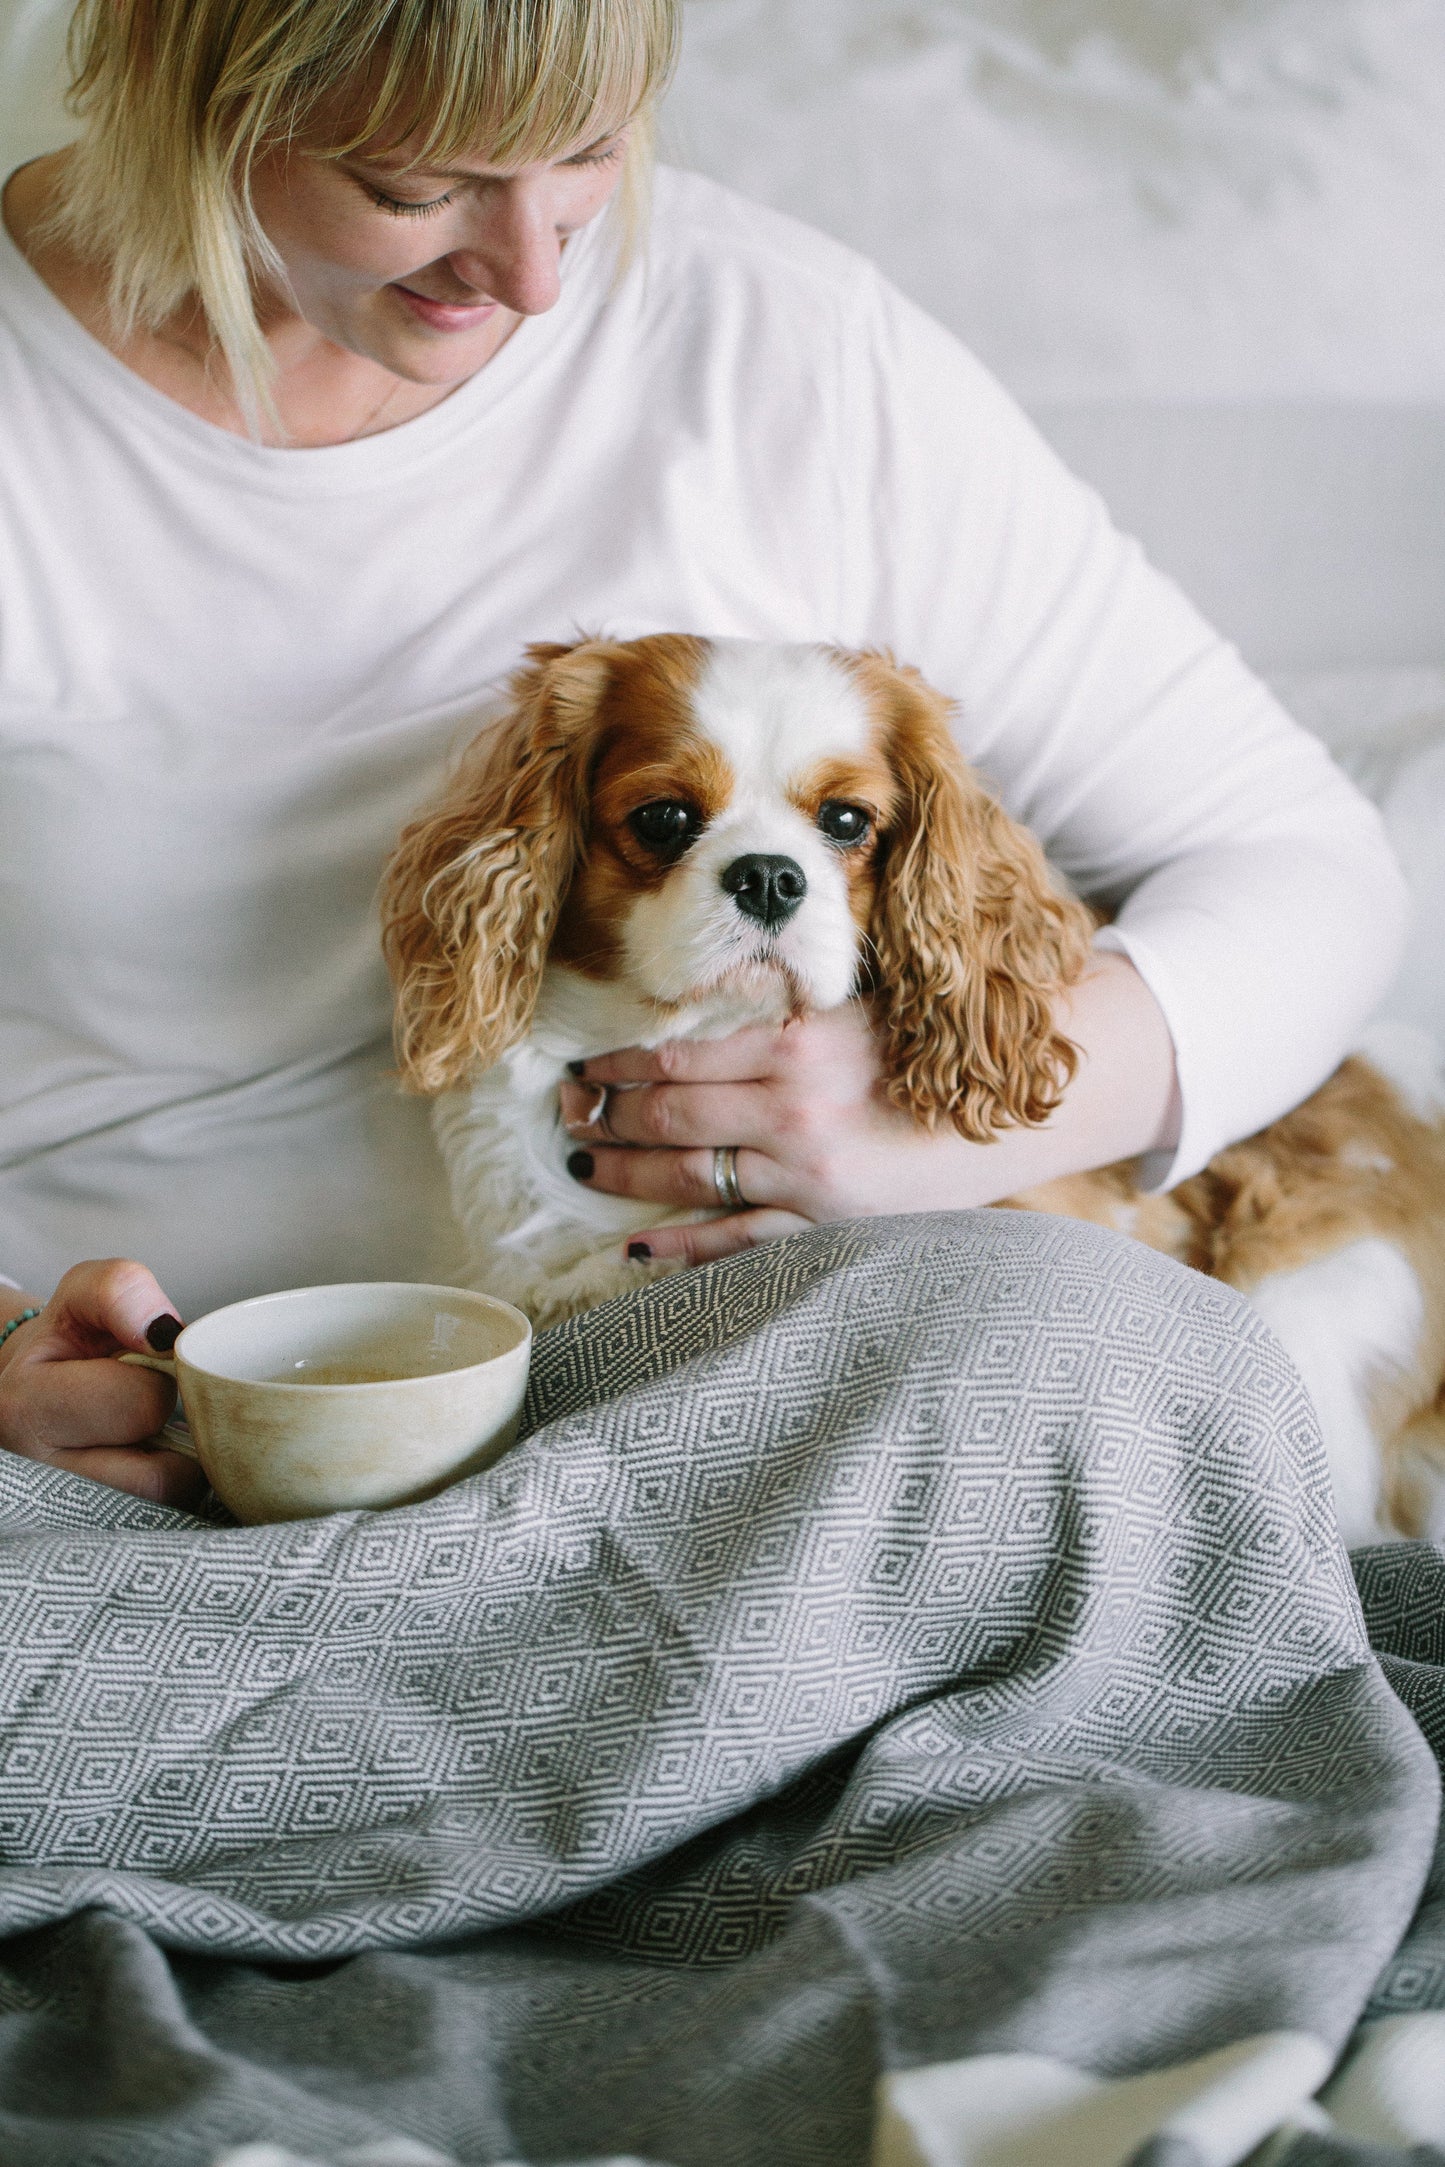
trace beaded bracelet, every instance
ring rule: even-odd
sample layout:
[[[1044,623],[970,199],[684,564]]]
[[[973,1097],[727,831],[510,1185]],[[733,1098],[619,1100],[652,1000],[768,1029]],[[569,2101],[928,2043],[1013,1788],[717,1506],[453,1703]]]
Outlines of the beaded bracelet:
[[[37,1308],[27,1308],[18,1315],[0,1327],[0,1347],[2,1347],[11,1334],[24,1324],[37,1318],[41,1313]]]

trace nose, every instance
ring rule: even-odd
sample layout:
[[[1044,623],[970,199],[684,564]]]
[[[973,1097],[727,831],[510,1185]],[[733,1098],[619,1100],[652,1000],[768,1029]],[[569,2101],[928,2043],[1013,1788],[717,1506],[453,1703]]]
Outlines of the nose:
[[[523,317],[547,312],[560,296],[561,233],[555,221],[554,208],[545,188],[521,179],[498,183],[482,207],[471,245],[453,250],[449,261],[460,280]]]
[[[792,858],[749,853],[732,861],[719,876],[722,889],[733,897],[739,910],[772,932],[781,928],[797,911],[807,892],[807,879],[801,867]]]

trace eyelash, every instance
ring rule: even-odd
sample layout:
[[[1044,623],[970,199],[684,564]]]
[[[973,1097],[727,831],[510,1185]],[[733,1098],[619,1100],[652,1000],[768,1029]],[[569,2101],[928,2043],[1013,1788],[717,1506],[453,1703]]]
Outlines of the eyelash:
[[[401,217],[425,217],[441,211],[454,200],[455,191],[449,191],[440,197],[423,202],[411,202],[395,198],[364,182],[367,193],[378,207],[393,215]],[[565,162],[572,167],[596,167],[614,163],[622,154],[621,145],[614,145],[608,149],[572,158]]]
[[[393,215],[404,217],[425,217],[441,210],[453,201],[454,192],[450,191],[439,198],[424,202],[409,202],[394,198],[364,183],[367,193],[378,207]]]

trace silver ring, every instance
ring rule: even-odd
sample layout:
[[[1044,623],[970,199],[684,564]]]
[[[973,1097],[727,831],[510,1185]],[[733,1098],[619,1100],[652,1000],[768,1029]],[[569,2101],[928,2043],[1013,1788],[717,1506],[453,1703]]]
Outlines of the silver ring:
[[[725,1210],[750,1208],[738,1181],[737,1168],[738,1147],[715,1147],[713,1153],[713,1182],[719,1205]]]
[[[600,1094],[585,1119],[585,1124],[596,1137],[608,1142],[617,1142],[608,1122],[611,1087],[604,1084],[593,1084],[592,1088]]]

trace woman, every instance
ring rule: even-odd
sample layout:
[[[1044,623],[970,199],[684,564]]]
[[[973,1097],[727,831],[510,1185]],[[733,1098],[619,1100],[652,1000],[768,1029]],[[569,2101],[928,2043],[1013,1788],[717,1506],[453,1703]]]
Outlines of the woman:
[[[650,1084],[613,1102],[620,1145],[591,1152],[597,1186],[669,1203],[711,1200],[711,1146],[733,1144],[748,1209],[706,1226],[658,1230],[652,1253],[702,1260],[823,1220],[983,1204],[1056,1175],[1143,1153],[1162,1185],[1297,1101],[1329,1071],[1388,980],[1403,916],[1402,892],[1373,814],[1058,463],[964,352],[843,249],[691,177],[663,173],[646,217],[647,134],[676,38],[672,0],[242,0],[83,0],[73,33],[82,139],[9,178],[0,269],[0,939],[0,1264],[13,1278],[9,1321],[56,1295],[0,1345],[0,1443],[149,1495],[180,1499],[191,1470],[140,1445],[168,1411],[161,1383],[104,1357],[175,1335],[175,1312],[306,1279],[446,1275],[447,1218],[423,1112],[386,1086],[388,1010],[370,903],[387,845],[527,639],[668,629],[889,645],[959,701],[965,748],[1081,887],[1118,912],[1063,1022],[1084,1060],[1056,1119],[985,1146],[918,1134],[882,1104],[862,1010],[693,1050],[665,1086],[636,1052],[589,1066],[589,1079]]]

